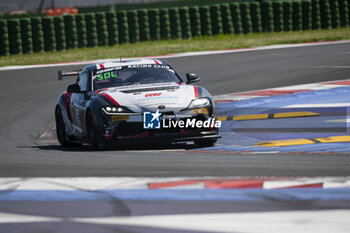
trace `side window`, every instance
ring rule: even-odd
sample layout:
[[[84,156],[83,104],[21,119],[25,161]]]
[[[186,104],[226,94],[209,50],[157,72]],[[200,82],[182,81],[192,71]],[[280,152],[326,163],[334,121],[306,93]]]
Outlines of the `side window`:
[[[80,78],[78,82],[80,84],[81,90],[82,91],[90,91],[89,82],[89,73],[85,71],[80,73]]]

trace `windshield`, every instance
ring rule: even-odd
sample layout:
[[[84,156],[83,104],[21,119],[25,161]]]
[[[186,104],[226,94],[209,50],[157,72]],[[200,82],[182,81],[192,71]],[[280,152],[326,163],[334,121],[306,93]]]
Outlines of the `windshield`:
[[[130,85],[147,84],[157,83],[172,82],[179,82],[181,81],[174,71],[169,66],[165,65],[130,65],[128,66],[116,67],[99,70],[93,75],[93,89],[96,90],[105,88],[126,86]]]

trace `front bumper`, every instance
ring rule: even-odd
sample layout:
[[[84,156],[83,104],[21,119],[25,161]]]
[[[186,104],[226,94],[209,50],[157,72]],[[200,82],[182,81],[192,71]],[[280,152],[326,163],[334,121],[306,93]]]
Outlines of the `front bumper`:
[[[113,136],[108,138],[104,137],[103,142],[107,145],[111,146],[120,145],[125,145],[146,144],[165,143],[178,142],[182,142],[199,140],[208,139],[216,139],[221,138],[221,136],[217,134],[217,131],[213,132],[205,133],[197,133],[175,134],[167,133],[156,135],[152,135],[146,132],[138,135],[126,137],[113,137]]]
[[[105,122],[104,126],[98,129],[98,133],[102,141],[109,143],[136,143],[165,142],[169,142],[190,141],[202,139],[212,139],[219,138],[222,137],[218,135],[218,129],[214,127],[202,128],[198,128],[194,127],[190,128],[176,127],[166,127],[158,129],[144,129],[144,127],[142,119],[142,115],[139,115],[139,119],[135,115],[131,117],[119,116],[112,116],[109,121]],[[197,114],[191,116],[185,119],[194,119],[204,121],[210,117],[206,114]],[[114,117],[114,120],[111,119]]]

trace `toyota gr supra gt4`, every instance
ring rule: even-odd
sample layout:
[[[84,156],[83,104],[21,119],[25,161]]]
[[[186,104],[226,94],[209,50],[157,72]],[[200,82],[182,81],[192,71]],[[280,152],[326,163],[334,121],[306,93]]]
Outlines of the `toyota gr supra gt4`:
[[[58,71],[59,80],[66,76],[77,76],[76,82],[68,86],[67,90],[61,94],[58,99],[55,111],[56,127],[58,141],[63,146],[68,146],[76,144],[88,143],[93,149],[101,149],[108,145],[115,146],[130,143],[145,142],[149,143],[164,142],[192,141],[199,146],[213,146],[219,137],[218,132],[221,122],[215,120],[215,104],[212,97],[207,90],[199,86],[189,85],[200,80],[196,74],[187,74],[187,81],[183,80],[179,74],[165,61],[146,59],[137,60],[105,63],[86,66],[81,71],[67,72]]]

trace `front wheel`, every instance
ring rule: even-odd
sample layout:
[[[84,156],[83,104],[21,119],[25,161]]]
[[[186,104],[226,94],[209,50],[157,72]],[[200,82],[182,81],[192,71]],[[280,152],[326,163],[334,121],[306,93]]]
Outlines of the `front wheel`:
[[[217,141],[217,139],[215,138],[212,138],[208,139],[202,139],[194,140],[194,143],[197,145],[195,146],[202,147],[210,147],[214,146]]]
[[[101,148],[101,147],[98,136],[97,131],[96,125],[95,124],[93,120],[93,118],[91,114],[89,114],[87,124],[87,130],[88,142],[90,146],[93,150],[100,150]]]

